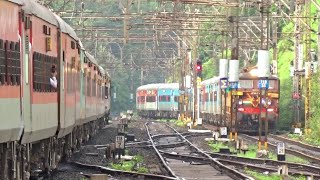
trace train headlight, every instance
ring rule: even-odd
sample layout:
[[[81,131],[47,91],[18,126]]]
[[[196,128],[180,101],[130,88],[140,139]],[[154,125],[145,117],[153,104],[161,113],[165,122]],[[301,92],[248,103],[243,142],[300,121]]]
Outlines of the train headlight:
[[[238,104],[241,105],[243,104],[243,100],[241,99],[239,99]]]
[[[272,103],[271,99],[268,99],[267,102],[268,105],[271,105]]]

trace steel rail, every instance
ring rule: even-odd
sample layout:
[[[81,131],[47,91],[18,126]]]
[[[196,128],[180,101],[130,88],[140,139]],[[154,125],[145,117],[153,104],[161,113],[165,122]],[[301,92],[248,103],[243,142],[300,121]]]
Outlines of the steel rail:
[[[200,153],[206,157],[212,162],[212,166],[223,171],[225,173],[231,177],[235,179],[241,179],[251,180],[255,179],[242,173],[225,165],[213,158],[208,154],[201,150],[193,144],[187,139],[182,135],[175,129],[167,124],[166,125],[174,131],[183,139],[192,147],[198,151]]]
[[[239,162],[237,159],[233,160],[217,158],[216,160],[224,164],[227,164],[239,167],[246,167],[250,169],[256,170],[260,172],[270,171],[273,172],[277,172],[277,169],[268,167],[264,167],[255,165],[256,164],[261,164],[255,162],[252,158],[249,165],[248,162]],[[193,156],[187,155],[175,154],[161,151],[161,152],[165,157],[177,159],[187,161],[192,161],[204,163],[210,163],[211,161],[207,158]],[[289,171],[288,173],[291,175],[296,175],[301,176],[301,175],[309,177],[310,176],[317,177],[315,178],[320,178],[320,174],[306,173],[300,171],[290,170]],[[268,165],[270,164],[262,164],[264,165]],[[270,165],[272,166],[277,166],[275,165]],[[254,163],[254,164],[252,163],[253,161]],[[249,159],[251,158],[246,158]]]
[[[280,161],[268,159],[256,158],[252,158],[240,157],[232,155],[228,155],[219,153],[213,153],[207,152],[211,157],[216,158],[228,160],[244,162],[245,163],[249,162],[253,162],[256,164],[264,164],[268,165],[277,166],[287,165],[288,167],[293,169],[298,168],[304,171],[315,173],[320,175],[320,167],[318,167],[310,165],[305,164],[288,162],[284,161]]]
[[[320,164],[320,158],[314,157],[310,155],[303,153],[299,151],[287,148],[285,148],[285,151],[289,153],[290,154],[301,157],[307,160],[317,164]],[[258,139],[254,137],[242,134],[241,136],[243,136],[252,140],[257,141],[258,141]],[[268,141],[268,145],[273,148],[276,149],[277,147],[277,145],[273,144],[269,142]]]
[[[156,147],[153,140],[149,130],[148,125],[150,123],[146,122],[145,125],[147,132],[147,133],[149,137],[150,143],[151,141],[152,146],[156,152],[158,156],[162,162],[162,163],[166,169],[167,169],[171,176],[176,177],[174,178],[178,178],[172,170],[167,164],[163,157],[162,156],[159,151]]]
[[[308,144],[297,141],[291,139],[276,135],[270,134],[269,136],[277,140],[284,141],[295,145],[298,146],[302,147],[309,150],[316,151],[320,152],[320,147],[315,146]]]
[[[114,175],[129,175],[135,177],[144,177],[147,179],[160,179],[171,180],[175,180],[176,178],[171,177],[162,175],[152,174],[141,173],[125,171],[117,170],[101,166],[95,165],[91,165],[78,162],[73,161],[69,162],[69,163],[81,168],[83,168],[95,170],[101,171],[103,173]]]

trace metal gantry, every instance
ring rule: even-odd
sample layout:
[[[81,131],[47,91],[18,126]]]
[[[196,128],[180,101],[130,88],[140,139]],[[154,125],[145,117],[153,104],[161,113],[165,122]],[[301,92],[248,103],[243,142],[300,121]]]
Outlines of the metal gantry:
[[[293,82],[294,122],[294,127],[301,127],[302,117],[302,94],[305,94],[305,117],[305,127],[309,129],[311,85],[311,74],[309,66],[311,66],[311,17],[310,7],[312,3],[320,11],[320,4],[314,0],[190,0],[115,0],[111,2],[118,4],[118,13],[106,15],[102,10],[91,10],[86,8],[92,7],[94,3],[101,3],[101,6],[110,5],[110,1],[104,0],[93,2],[86,0],[63,0],[57,7],[53,5],[56,0],[38,0],[46,6],[56,7],[55,12],[62,16],[65,20],[73,22],[73,26],[84,43],[88,44],[96,54],[102,44],[111,48],[103,51],[107,54],[113,54],[112,58],[107,58],[106,66],[113,70],[117,58],[121,59],[121,63],[125,63],[126,59],[133,59],[137,61],[136,68],[141,72],[141,83],[142,85],[144,72],[151,72],[155,68],[169,68],[174,72],[180,66],[179,78],[174,76],[173,80],[180,81],[180,91],[186,93],[181,96],[179,106],[182,117],[192,117],[194,121],[198,118],[197,110],[193,115],[189,109],[190,89],[189,82],[193,82],[194,94],[197,94],[197,80],[194,65],[199,55],[198,50],[200,46],[213,46],[220,49],[222,59],[243,60],[244,67],[252,66],[258,50],[268,50],[273,49],[272,63],[273,73],[277,75],[277,57],[278,27],[279,22],[294,22],[296,31],[289,35],[282,32],[282,36],[294,37],[295,57],[293,61],[294,73]],[[237,130],[237,113],[230,113],[231,131],[236,134]],[[214,34],[220,37],[219,42],[199,42]],[[141,47],[133,53],[123,52],[133,46]],[[144,3],[150,3],[151,11],[142,11]],[[261,139],[262,125],[261,116],[267,116],[267,114],[260,114],[260,143]],[[119,55],[113,52],[113,44],[117,44]],[[197,100],[198,96],[194,96],[194,107],[198,107]],[[267,133],[268,121],[263,124]],[[277,7],[276,11],[270,7]],[[260,93],[266,94],[267,90]],[[206,25],[212,25],[209,29]],[[305,60],[305,68],[302,66]],[[262,94],[260,99],[265,98]],[[102,21],[109,22],[103,24]],[[147,48],[149,53],[145,53]],[[227,53],[231,51],[231,56]]]

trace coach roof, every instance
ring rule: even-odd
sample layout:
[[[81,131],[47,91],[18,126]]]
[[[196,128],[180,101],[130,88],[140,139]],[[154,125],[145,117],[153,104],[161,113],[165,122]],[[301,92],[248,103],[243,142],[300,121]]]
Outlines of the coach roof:
[[[152,90],[160,88],[158,87],[164,84],[146,84],[148,85],[144,85],[137,88],[137,90]]]
[[[36,1],[32,0],[23,0],[24,4],[25,5],[21,8],[25,11],[26,14],[30,14],[38,17],[44,20],[53,25],[58,26],[58,24],[57,20],[54,15],[54,13],[50,11],[50,10],[43,6],[37,3]]]
[[[24,0],[8,0],[8,1],[16,4],[23,5],[24,4]]]
[[[73,39],[78,40],[79,40],[79,39],[76,34],[73,28],[57,15],[55,13],[54,15],[56,19],[59,23],[59,26],[62,32],[67,34],[73,38]]]
[[[95,56],[93,56],[86,51],[85,52],[86,57],[88,57],[89,61],[91,61],[93,64],[98,65],[98,64],[95,58],[93,57]]]
[[[179,89],[179,84],[177,83],[162,83],[164,84],[159,84],[159,87],[157,88],[162,89]]]

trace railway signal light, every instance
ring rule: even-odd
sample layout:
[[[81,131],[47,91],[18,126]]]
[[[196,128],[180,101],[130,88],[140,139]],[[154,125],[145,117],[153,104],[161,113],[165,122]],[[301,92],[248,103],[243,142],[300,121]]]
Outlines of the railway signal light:
[[[202,62],[199,60],[198,59],[196,66],[197,77],[200,77],[201,79],[202,75]]]

